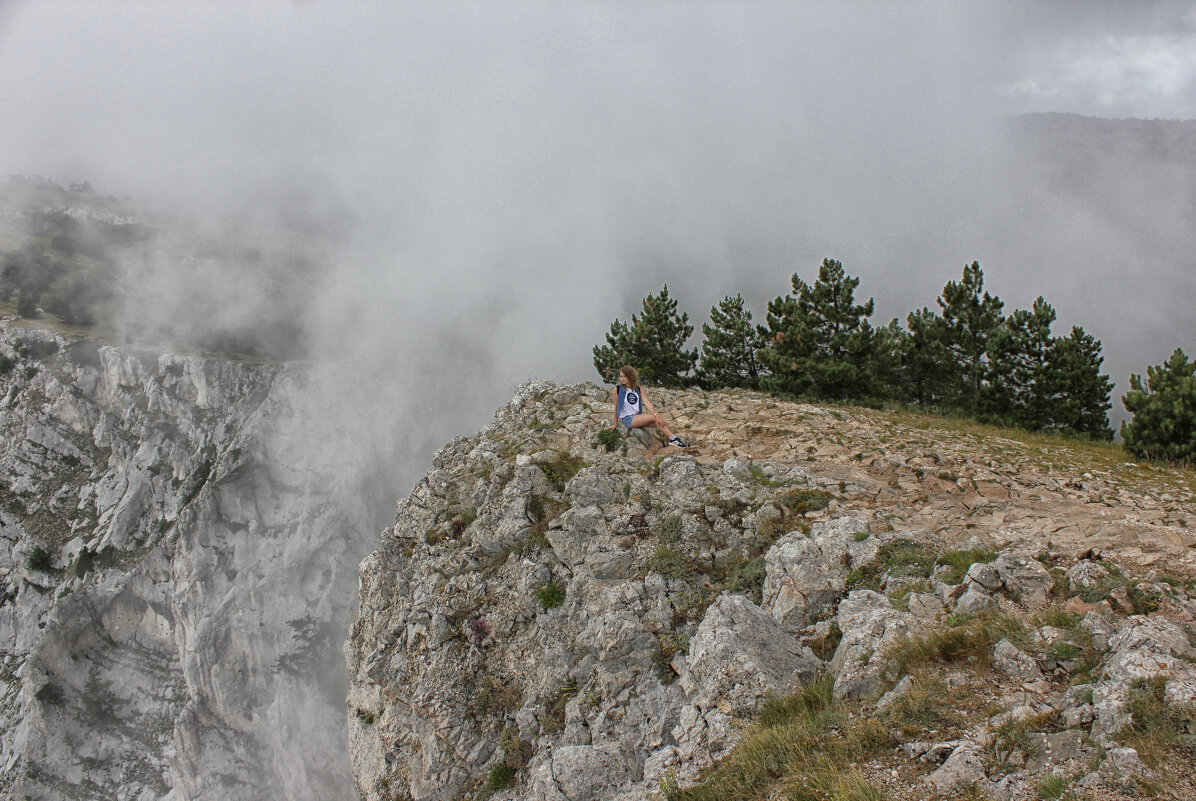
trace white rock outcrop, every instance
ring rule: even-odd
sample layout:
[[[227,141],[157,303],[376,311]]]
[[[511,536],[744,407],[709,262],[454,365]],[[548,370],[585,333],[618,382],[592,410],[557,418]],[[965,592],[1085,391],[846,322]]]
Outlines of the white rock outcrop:
[[[358,453],[335,445],[334,422],[307,413],[304,402],[311,375],[309,369],[142,353],[0,325],[0,353],[17,361],[0,379],[0,717],[0,797],[47,799],[346,799],[352,792],[341,721],[344,683],[338,648],[361,552],[365,551],[377,518],[356,482],[365,472]],[[309,447],[323,438],[326,451]]]

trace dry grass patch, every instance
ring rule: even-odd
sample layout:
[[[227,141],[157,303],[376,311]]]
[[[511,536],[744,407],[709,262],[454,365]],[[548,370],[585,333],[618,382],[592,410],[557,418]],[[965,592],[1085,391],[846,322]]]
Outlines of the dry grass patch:
[[[794,695],[768,700],[761,706],[759,719],[746,730],[742,739],[729,755],[708,771],[699,785],[683,789],[667,782],[662,782],[662,796],[669,801],[747,801],[767,797],[781,797],[798,801],[832,798],[847,801],[880,801],[886,797],[870,785],[849,763],[891,742],[883,728],[874,720],[849,720],[846,707],[833,697],[833,677],[826,675],[812,682]]]
[[[986,669],[991,660],[993,646],[1002,639],[1009,639],[1017,644],[1024,643],[1026,628],[1018,619],[1006,613],[996,612],[972,617],[951,615],[942,627],[920,635],[902,638],[887,650],[888,669],[894,681],[909,672],[912,667],[936,662],[947,663],[964,661],[976,668]]]

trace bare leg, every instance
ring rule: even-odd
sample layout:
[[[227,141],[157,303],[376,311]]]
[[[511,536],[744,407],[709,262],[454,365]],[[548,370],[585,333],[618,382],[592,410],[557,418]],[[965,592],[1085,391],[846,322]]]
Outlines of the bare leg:
[[[632,428],[649,428],[654,427],[658,429],[668,438],[675,436],[663,418],[658,414],[655,415],[643,413],[634,416],[632,420]]]

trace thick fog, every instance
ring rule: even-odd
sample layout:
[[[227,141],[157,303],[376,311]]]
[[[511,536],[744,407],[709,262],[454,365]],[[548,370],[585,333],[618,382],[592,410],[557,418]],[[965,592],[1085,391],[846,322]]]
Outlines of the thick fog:
[[[1188,3],[962,3],[638,4],[49,3],[8,5],[0,27],[0,170],[91,183],[109,193],[251,240],[307,237],[320,269],[295,271],[295,311],[318,359],[368,360],[380,381],[362,395],[397,412],[426,447],[450,431],[475,429],[514,384],[532,375],[564,380],[593,378],[589,352],[614,317],[625,318],[665,282],[697,324],[723,295],[741,291],[759,314],[768,299],[786,291],[793,271],[810,278],[823,257],[839,258],[876,300],[878,323],[925,305],[973,259],[982,262],[989,287],[1013,308],[1044,294],[1059,310],[1058,331],[1078,322],[1104,341],[1108,370],[1117,382],[1193,340],[1193,176],[1170,166],[1145,176],[1136,162],[1097,159],[1096,191],[1084,165],[1070,178],[1009,130],[1009,115],[1032,111],[1171,118],[1196,117],[1196,14]],[[221,314],[257,315],[271,287],[244,274],[179,282],[168,252],[139,278],[154,287],[167,320],[201,294],[225,292]],[[1097,208],[1092,191],[1115,193]]]

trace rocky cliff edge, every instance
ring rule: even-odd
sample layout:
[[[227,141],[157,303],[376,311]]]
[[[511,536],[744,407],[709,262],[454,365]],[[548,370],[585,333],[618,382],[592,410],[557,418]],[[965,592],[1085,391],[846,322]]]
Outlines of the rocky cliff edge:
[[[349,748],[358,792],[365,800],[482,798],[546,800],[681,798],[702,779],[721,797],[714,768],[755,730],[762,701],[823,685],[842,714],[826,740],[838,742],[859,722],[870,725],[869,744],[838,771],[879,797],[925,798],[977,791],[998,799],[1036,798],[1046,780],[1090,797],[1115,798],[1147,789],[1185,799],[1195,786],[1189,760],[1194,716],[1178,719],[1175,742],[1141,754],[1135,749],[1134,706],[1146,695],[1183,712],[1196,700],[1194,479],[1192,472],[1127,463],[1117,449],[1034,437],[1007,438],[981,427],[907,414],[815,407],[744,392],[653,392],[654,400],[696,446],[688,453],[635,439],[599,444],[611,413],[608,388],[531,382],[476,436],[453,439],[398,509],[395,525],[360,569],[360,612],[347,643]],[[797,780],[782,765],[758,798]]]

